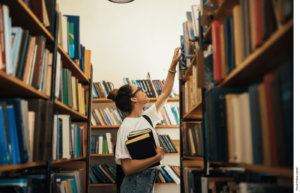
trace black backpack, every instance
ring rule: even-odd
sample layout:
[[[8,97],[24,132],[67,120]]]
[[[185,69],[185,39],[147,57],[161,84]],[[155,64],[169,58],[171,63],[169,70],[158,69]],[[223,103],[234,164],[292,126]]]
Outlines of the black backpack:
[[[117,189],[117,193],[121,192],[120,191],[121,184],[123,180],[125,177],[125,175],[122,169],[122,166],[118,164],[116,164],[116,179]],[[153,129],[153,125],[151,120],[148,116],[144,115],[142,115],[149,123]],[[114,154],[115,157],[115,155],[116,145],[115,145],[113,150]]]

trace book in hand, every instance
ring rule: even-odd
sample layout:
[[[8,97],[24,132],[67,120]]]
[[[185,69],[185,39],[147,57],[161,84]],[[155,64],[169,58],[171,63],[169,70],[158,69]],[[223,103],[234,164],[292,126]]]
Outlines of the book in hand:
[[[125,142],[128,149],[130,155],[132,159],[138,159],[138,160],[142,159],[146,159],[152,157],[156,155],[156,145],[155,145],[153,136],[152,131],[151,132],[143,134],[144,135],[137,135],[133,138],[128,140]],[[149,167],[149,168],[160,165],[160,162],[158,162]],[[131,137],[129,136],[128,136],[129,138]]]

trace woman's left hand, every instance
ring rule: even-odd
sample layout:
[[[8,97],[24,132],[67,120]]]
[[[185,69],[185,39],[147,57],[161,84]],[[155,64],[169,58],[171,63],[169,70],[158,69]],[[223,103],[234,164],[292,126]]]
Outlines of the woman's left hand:
[[[182,47],[177,47],[174,52],[174,53],[171,65],[171,69],[174,69],[175,70],[177,64],[181,56],[181,52],[180,54],[179,52],[181,48]]]

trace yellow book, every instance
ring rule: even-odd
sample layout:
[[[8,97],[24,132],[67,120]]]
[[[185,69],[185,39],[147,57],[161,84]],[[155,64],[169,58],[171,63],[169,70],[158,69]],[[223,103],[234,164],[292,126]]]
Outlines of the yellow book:
[[[78,110],[76,100],[76,78],[74,77],[72,77],[72,90],[73,104],[73,108],[76,110]]]

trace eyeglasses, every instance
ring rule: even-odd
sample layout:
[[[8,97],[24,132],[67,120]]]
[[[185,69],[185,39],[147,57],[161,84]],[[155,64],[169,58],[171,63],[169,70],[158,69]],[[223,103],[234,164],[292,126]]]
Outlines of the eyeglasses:
[[[138,88],[134,93],[129,96],[134,97],[137,92],[141,90],[142,90],[142,89],[138,87]]]

